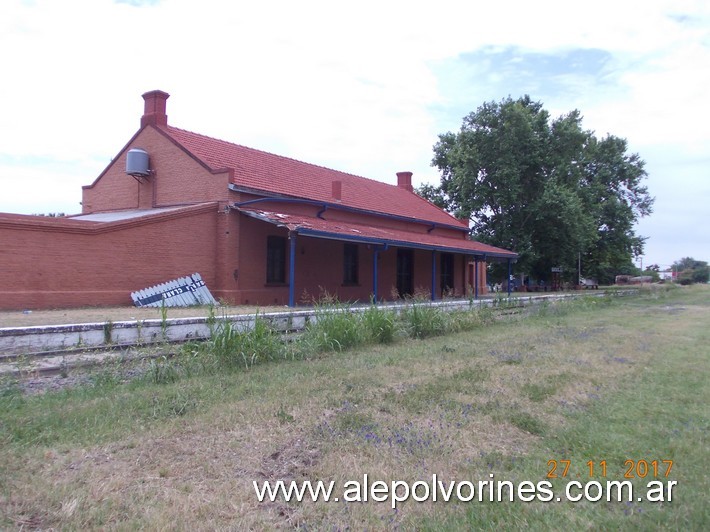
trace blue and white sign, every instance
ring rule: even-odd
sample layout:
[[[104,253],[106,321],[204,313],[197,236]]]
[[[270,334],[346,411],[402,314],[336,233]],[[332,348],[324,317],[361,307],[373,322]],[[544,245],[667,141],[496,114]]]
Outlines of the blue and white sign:
[[[209,291],[199,272],[188,276],[130,293],[136,307],[170,307],[218,304]]]

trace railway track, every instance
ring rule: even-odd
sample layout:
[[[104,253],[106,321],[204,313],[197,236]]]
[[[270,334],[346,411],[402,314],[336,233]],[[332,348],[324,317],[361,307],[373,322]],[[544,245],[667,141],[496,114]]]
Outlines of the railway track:
[[[144,344],[125,343],[88,347],[76,347],[21,353],[0,354],[0,377],[20,378],[25,377],[38,378],[69,374],[78,370],[84,370],[101,364],[121,362],[133,363],[165,356],[172,357],[177,353],[176,346],[188,341]],[[526,307],[520,306],[493,309],[495,319],[503,319],[522,313]],[[290,329],[279,331],[285,341],[293,341],[302,331]]]
[[[111,349],[101,348],[60,350],[52,352],[44,352],[25,355],[6,355],[0,356],[0,378],[33,378],[52,377],[58,375],[66,375],[70,373],[83,370],[103,364],[114,363],[133,363],[163,356],[173,356],[175,351],[168,350],[161,346],[150,346],[150,348],[137,348],[133,346],[117,346]]]
[[[10,379],[54,377],[87,370],[98,365],[117,362],[134,363],[165,356],[172,357],[177,353],[176,346],[187,342],[205,340],[204,337],[194,336],[181,340],[167,340],[159,342],[114,342],[107,344],[92,346],[77,346],[12,353],[0,354],[0,379]],[[488,304],[496,319],[508,319],[523,312],[536,303],[548,299],[543,297],[533,297],[517,299],[500,306],[490,303]],[[284,336],[284,341],[291,341],[304,330],[306,321],[302,327],[284,326],[286,313],[274,315],[272,325],[281,324],[273,328]],[[460,305],[443,308],[450,310],[466,308]],[[297,311],[290,316],[301,314],[305,311]],[[270,315],[263,315],[267,320]]]

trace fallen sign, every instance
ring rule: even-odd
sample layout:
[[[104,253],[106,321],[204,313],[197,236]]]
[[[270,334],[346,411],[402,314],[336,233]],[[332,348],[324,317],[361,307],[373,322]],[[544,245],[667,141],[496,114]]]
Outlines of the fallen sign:
[[[140,307],[169,307],[203,305],[218,305],[198,272],[189,276],[173,280],[131,293],[135,306]]]

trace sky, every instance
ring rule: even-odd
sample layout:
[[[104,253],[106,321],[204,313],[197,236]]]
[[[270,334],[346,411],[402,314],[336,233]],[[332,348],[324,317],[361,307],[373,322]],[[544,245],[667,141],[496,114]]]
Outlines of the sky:
[[[394,184],[397,171],[414,171],[413,185],[438,184],[441,176],[430,163],[439,134],[460,130],[463,118],[486,102],[529,95],[555,117],[579,109],[585,127],[600,137],[610,134],[627,139],[630,153],[638,153],[646,163],[648,192],[656,198],[653,214],[639,222],[636,233],[648,237],[642,265],[657,264],[663,268],[685,256],[710,262],[710,174],[710,3],[705,0],[598,0],[594,2],[504,0],[497,2],[439,0],[435,2],[364,0],[352,3],[327,1],[117,0],[1,0],[0,19],[0,213],[80,213],[81,187],[92,183],[139,128],[144,93],[157,88],[171,94],[166,110],[171,125],[247,146]]]

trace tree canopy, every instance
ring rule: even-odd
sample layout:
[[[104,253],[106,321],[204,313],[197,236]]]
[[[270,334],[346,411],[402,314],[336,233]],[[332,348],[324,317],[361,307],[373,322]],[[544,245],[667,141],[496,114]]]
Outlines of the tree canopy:
[[[677,280],[680,284],[707,283],[710,278],[710,268],[707,262],[696,260],[691,257],[686,257],[675,262],[672,266],[672,269],[677,272]]]
[[[566,272],[576,272],[577,261],[581,256],[583,276],[596,278],[601,282],[608,282],[631,265],[633,256],[642,254],[645,238],[635,234],[634,225],[638,219],[651,213],[653,201],[642,181],[647,176],[643,162],[637,154],[627,154],[627,140],[610,135],[600,139],[591,131],[582,129],[582,115],[576,110],[553,120],[541,104],[525,96],[515,100],[508,98],[498,102],[487,102],[464,118],[460,131],[442,134],[434,148],[433,165],[441,171],[441,182],[438,186],[424,185],[417,190],[419,194],[460,217],[471,219],[472,234],[477,240],[516,251],[519,255],[516,271],[545,279],[553,266],[561,266]]]

